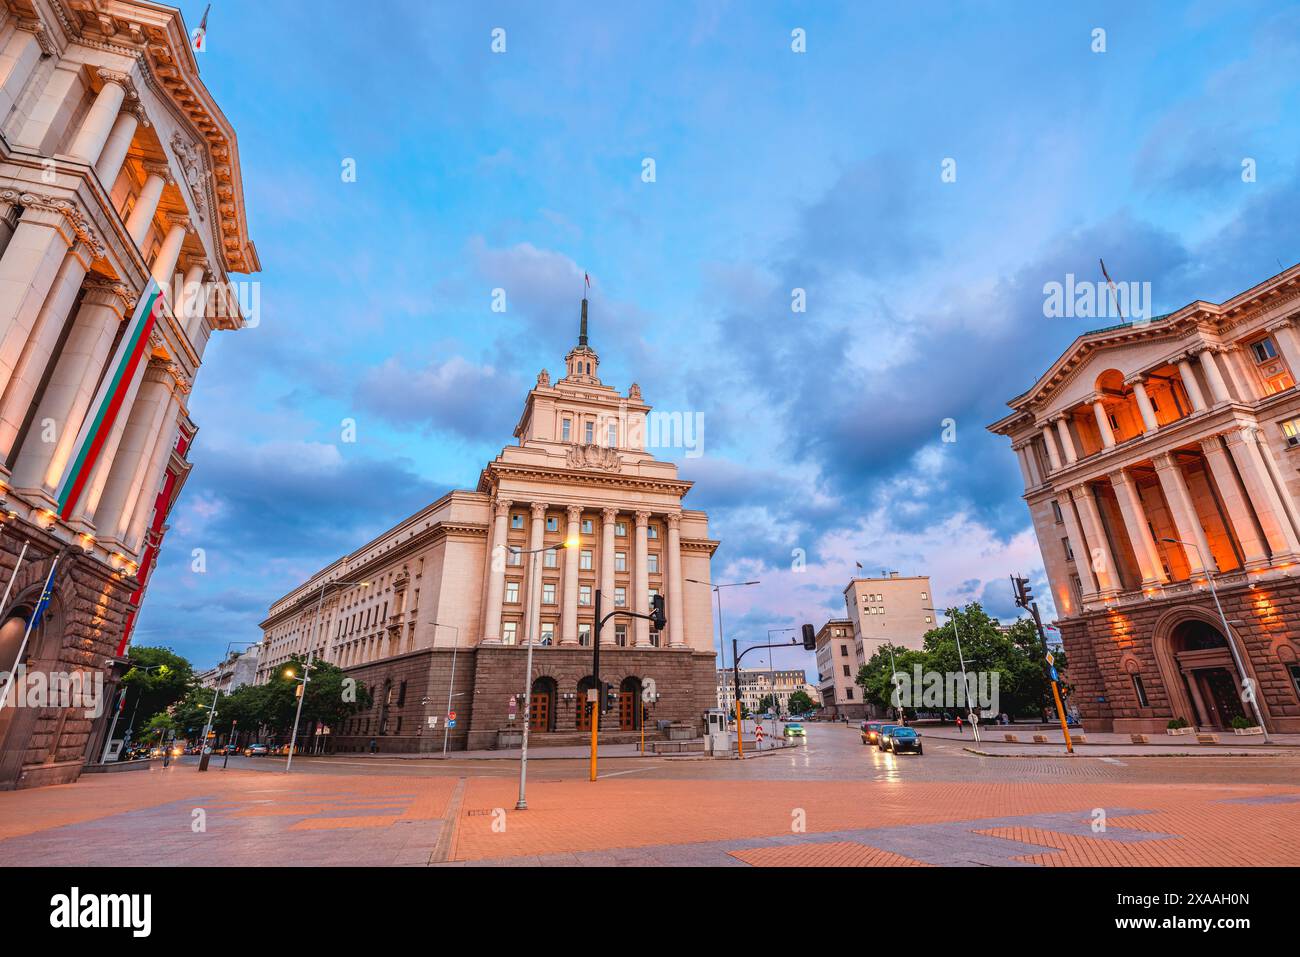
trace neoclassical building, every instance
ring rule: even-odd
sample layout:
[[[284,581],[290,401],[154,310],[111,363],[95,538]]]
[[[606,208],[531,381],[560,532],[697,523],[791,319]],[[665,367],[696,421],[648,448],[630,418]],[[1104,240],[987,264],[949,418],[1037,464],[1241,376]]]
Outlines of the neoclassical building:
[[[1237,715],[1254,716],[1242,699],[1243,686],[1254,690],[1269,731],[1300,731],[1300,428],[1300,330],[1300,266],[1295,266],[1220,304],[1198,301],[1149,322],[1118,325],[1081,335],[1029,390],[1010,401],[1012,412],[989,429],[1009,438],[1017,455],[1069,662],[1075,704],[1095,730],[1160,731],[1175,716],[1205,728],[1225,728]],[[1220,617],[1209,589],[1211,575],[1225,614]]]
[[[75,779],[87,757],[98,757],[129,632],[166,527],[164,519],[189,468],[185,458],[196,429],[186,407],[211,333],[245,325],[238,298],[222,294],[231,274],[258,271],[257,251],[248,237],[235,132],[203,85],[179,10],[135,0],[0,0],[0,508],[8,515],[0,535],[0,590],[13,581],[0,626],[0,672],[12,669],[52,567],[51,594],[22,657],[28,673],[105,673],[105,715],[95,720],[81,708],[27,706],[0,711],[0,789]]]
[[[653,414],[634,383],[625,395],[600,380],[598,355],[587,342],[587,300],[582,300],[579,341],[565,356],[565,375],[554,382],[544,369],[527,397],[511,444],[483,469],[475,490],[455,490],[333,564],[273,604],[265,621],[258,680],[309,651],[345,669],[373,690],[375,707],[327,733],[330,749],[440,750],[449,709],[456,714],[450,747],[494,748],[501,730],[519,727],[527,643],[532,642],[534,668],[529,685],[534,743],[570,743],[590,730],[585,710],[577,706],[592,685],[592,645],[601,642],[601,680],[616,688],[618,710],[601,724],[610,736],[638,731],[642,720],[679,722],[702,730],[702,714],[716,702],[709,562],[719,543],[710,538],[706,514],[682,505],[692,483],[679,479],[674,463],[657,460],[646,443]],[[647,613],[654,595],[665,597],[668,626],[657,633],[645,619],[614,618],[595,636],[595,595],[601,591],[604,614],[619,607]]]

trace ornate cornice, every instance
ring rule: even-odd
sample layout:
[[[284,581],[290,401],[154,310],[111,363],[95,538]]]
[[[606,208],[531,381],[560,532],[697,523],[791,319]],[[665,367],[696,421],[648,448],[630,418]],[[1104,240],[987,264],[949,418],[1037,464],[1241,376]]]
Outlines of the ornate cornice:
[[[19,205],[27,209],[39,209],[57,213],[66,219],[75,236],[89,247],[94,259],[103,258],[106,254],[106,245],[91,226],[87,218],[76,205],[68,200],[46,194],[27,192],[10,189],[0,190],[0,202]]]

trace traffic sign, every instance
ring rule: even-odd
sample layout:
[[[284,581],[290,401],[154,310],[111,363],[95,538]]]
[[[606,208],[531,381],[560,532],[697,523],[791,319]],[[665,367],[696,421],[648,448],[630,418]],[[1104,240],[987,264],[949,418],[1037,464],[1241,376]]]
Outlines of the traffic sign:
[[[1049,651],[1046,655],[1046,660],[1049,665],[1054,665],[1054,655]]]
[[[763,726],[760,724],[756,726],[756,737],[757,741],[761,742],[764,736]]]
[[[457,717],[457,712],[453,710],[449,711],[448,718],[449,721],[455,721]]]
[[[453,719],[447,721],[447,725],[448,729],[456,727],[457,721]]]
[[[1058,681],[1058,675],[1056,670],[1053,666],[1049,666],[1051,680],[1054,682]]]

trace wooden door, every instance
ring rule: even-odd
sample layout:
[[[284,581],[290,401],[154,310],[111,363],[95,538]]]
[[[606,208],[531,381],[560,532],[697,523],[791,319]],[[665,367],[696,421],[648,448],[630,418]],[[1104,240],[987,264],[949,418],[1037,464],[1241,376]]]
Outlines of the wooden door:
[[[550,695],[545,693],[535,693],[531,695],[529,729],[533,732],[547,732],[550,728]]]

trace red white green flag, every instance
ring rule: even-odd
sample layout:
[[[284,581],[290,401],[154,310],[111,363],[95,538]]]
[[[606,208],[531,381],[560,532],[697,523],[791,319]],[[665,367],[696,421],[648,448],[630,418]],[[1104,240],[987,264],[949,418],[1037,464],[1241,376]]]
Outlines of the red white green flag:
[[[61,517],[67,521],[83,493],[126,397],[136,370],[147,352],[150,334],[164,299],[161,287],[151,278],[141,297],[83,422],[74,447],[73,456],[57,493],[58,510]]]

